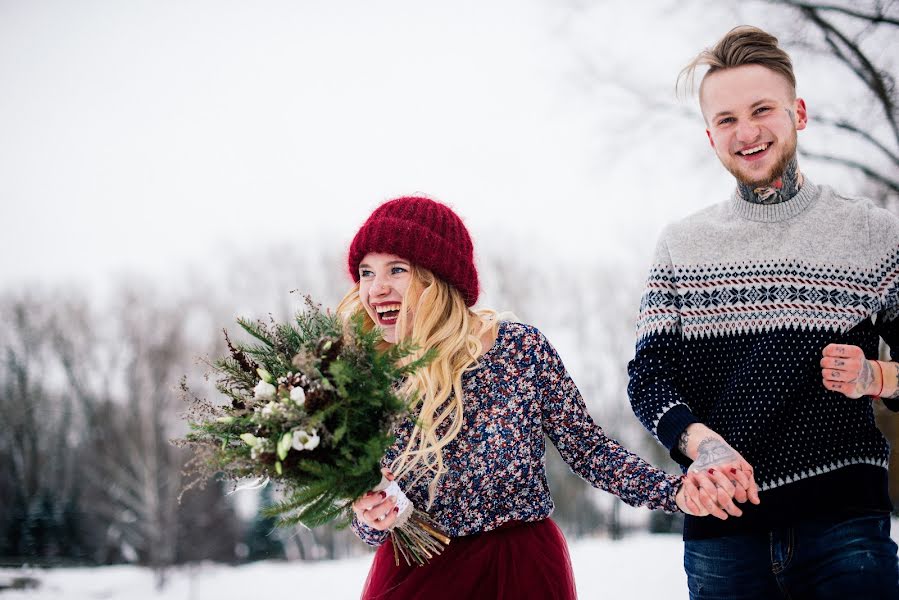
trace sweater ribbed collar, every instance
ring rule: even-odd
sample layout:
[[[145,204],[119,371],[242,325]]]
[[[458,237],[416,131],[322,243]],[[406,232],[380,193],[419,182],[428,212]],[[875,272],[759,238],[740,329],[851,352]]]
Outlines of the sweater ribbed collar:
[[[820,196],[820,188],[816,186],[806,177],[803,185],[799,192],[792,198],[780,203],[767,205],[749,202],[743,199],[738,190],[734,191],[731,200],[732,209],[734,214],[748,220],[760,222],[777,222],[787,220],[798,215],[811,205]]]

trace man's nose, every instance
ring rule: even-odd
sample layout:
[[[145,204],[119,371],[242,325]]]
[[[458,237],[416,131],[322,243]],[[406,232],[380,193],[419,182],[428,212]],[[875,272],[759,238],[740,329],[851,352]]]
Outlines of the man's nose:
[[[746,143],[754,141],[759,138],[760,129],[757,125],[750,123],[742,123],[737,126],[736,134],[738,142]]]

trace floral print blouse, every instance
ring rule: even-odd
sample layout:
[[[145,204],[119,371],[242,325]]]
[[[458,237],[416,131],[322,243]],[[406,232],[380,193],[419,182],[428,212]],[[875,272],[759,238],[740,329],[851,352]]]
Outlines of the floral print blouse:
[[[580,394],[557,353],[545,337],[534,326],[502,320],[496,342],[462,378],[464,401],[464,422],[458,436],[443,449],[443,460],[447,470],[439,482],[433,503],[428,509],[428,477],[409,488],[403,479],[398,482],[415,506],[426,510],[451,538],[493,530],[510,521],[537,521],[548,517],[554,509],[545,473],[545,435],[549,437],[571,469],[594,486],[613,493],[630,505],[675,512],[677,507],[674,499],[682,478],[660,471],[607,436],[591,418]],[[397,427],[395,443],[388,451],[383,462],[386,467],[405,448],[414,423],[408,418]],[[369,545],[380,545],[389,533],[377,531],[354,519],[352,528]]]

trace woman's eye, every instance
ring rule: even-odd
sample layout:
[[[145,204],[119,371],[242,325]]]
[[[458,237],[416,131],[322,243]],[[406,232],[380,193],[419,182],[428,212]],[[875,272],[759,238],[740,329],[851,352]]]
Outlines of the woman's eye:
[[[394,266],[393,268],[392,266],[391,273],[394,274],[398,274],[407,272],[407,269],[403,267],[398,266]]]
[[[373,275],[373,271],[366,269],[361,269],[360,272],[360,277],[368,277]]]

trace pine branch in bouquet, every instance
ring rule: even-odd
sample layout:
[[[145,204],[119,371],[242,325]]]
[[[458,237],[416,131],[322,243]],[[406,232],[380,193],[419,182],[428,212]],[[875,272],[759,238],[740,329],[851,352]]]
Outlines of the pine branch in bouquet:
[[[312,527],[331,522],[342,528],[351,523],[351,502],[381,482],[380,461],[393,439],[391,431],[398,420],[406,416],[414,399],[400,397],[397,383],[432,359],[408,345],[398,344],[385,351],[379,350],[380,331],[366,331],[362,317],[346,323],[307,299],[307,307],[289,323],[238,320],[239,327],[254,340],[248,343],[233,343],[226,333],[228,354],[213,363],[217,388],[231,403],[220,407],[194,397],[194,404],[203,403],[203,411],[189,411],[191,432],[180,443],[196,450],[193,465],[200,478],[218,473],[235,480],[248,477],[267,478],[282,486],[286,499],[266,509],[267,515],[279,517],[279,526],[299,524]],[[400,544],[405,557],[421,564],[449,542],[423,512],[416,510],[394,533],[395,545]]]

